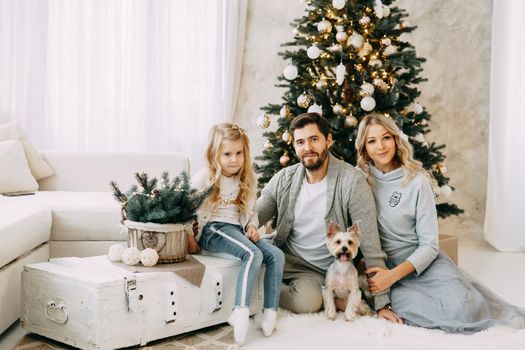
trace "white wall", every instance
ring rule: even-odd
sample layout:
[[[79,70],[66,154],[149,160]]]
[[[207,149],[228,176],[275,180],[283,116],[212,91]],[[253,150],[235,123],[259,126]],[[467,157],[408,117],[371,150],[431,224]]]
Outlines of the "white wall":
[[[421,94],[420,101],[432,115],[431,134],[427,136],[427,140],[446,144],[448,175],[456,191],[449,199],[465,210],[465,215],[440,221],[441,232],[457,235],[463,240],[481,239],[486,193],[489,96],[489,83],[492,0],[424,0],[399,0],[394,4],[407,10],[409,24],[419,26],[408,38],[415,45],[418,55],[426,58],[423,75],[430,80],[420,85]],[[263,131],[254,123],[261,112],[259,108],[269,103],[281,103],[282,90],[274,86],[285,64],[277,54],[284,49],[279,45],[292,39],[292,27],[288,24],[303,14],[304,4],[297,0],[250,0],[247,27],[245,52],[239,99],[236,111],[236,121],[247,129],[251,138],[254,156],[260,154],[265,140],[262,136]]]

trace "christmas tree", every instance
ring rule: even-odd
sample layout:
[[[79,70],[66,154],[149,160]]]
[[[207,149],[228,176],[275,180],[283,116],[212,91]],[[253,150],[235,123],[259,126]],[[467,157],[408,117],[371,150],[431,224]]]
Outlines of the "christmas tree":
[[[292,23],[294,30],[293,41],[283,44],[287,50],[279,54],[289,63],[278,78],[279,82],[276,86],[286,88],[282,104],[270,104],[260,109],[265,112],[256,122],[263,128],[268,128],[273,119],[277,119],[277,130],[263,133],[267,140],[264,145],[263,155],[256,157],[255,169],[259,175],[259,183],[261,187],[277,172],[283,168],[298,162],[288,129],[293,117],[306,112],[318,112],[329,120],[334,141],[331,151],[333,155],[355,166],[357,157],[354,145],[359,121],[370,112],[384,113],[395,120],[413,146],[416,159],[432,174],[436,181],[435,191],[442,196],[448,197],[453,189],[448,185],[449,179],[446,175],[445,157],[442,152],[445,146],[426,142],[424,135],[429,132],[428,121],[431,115],[416,101],[420,93],[416,85],[425,80],[420,76],[425,59],[417,57],[414,46],[400,36],[413,31],[417,27],[408,25],[404,20],[408,14],[402,9],[392,6],[393,0],[306,0],[306,14]],[[453,204],[440,202],[437,207],[440,218],[464,212]]]

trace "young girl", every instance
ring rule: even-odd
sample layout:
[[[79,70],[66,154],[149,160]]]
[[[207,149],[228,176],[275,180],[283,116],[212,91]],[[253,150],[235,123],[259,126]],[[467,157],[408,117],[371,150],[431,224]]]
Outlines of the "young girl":
[[[256,199],[256,180],[251,163],[248,138],[244,130],[235,124],[225,123],[212,127],[206,153],[207,167],[199,171],[192,180],[192,185],[201,189],[211,185],[215,186],[212,193],[198,211],[199,229],[202,229],[198,242],[203,249],[214,252],[224,252],[238,257],[242,262],[236,285],[235,307],[228,321],[233,328],[236,342],[243,345],[248,328],[250,299],[254,281],[258,278],[261,264],[266,263],[266,270],[264,278],[264,307],[261,324],[261,328],[265,336],[270,336],[275,329],[284,264],[284,254],[280,249],[259,238],[257,212],[255,207]]]
[[[358,165],[367,175],[373,191],[377,208],[379,229],[382,246],[388,257],[387,262],[388,269],[370,268],[365,272],[373,275],[368,282],[371,293],[377,293],[391,287],[391,309],[408,324],[430,328],[437,328],[450,332],[473,332],[498,324],[513,324],[521,327],[525,327],[525,310],[508,304],[478,282],[469,280],[464,276],[446,254],[439,250],[437,216],[430,177],[419,162],[413,159],[413,151],[409,142],[402,138],[400,130],[392,119],[380,114],[370,114],[361,121],[356,140],[356,147],[358,154]]]

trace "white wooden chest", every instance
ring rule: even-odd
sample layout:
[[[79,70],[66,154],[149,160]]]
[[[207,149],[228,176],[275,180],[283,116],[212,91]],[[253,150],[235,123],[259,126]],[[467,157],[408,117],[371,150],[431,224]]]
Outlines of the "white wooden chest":
[[[225,322],[231,313],[234,302],[236,279],[241,265],[238,259],[203,255],[194,255],[206,268],[200,288],[171,272],[134,273],[110,263],[105,256],[85,258],[68,258],[52,259],[46,263],[26,265],[22,274],[22,325],[27,331],[42,335],[82,349],[112,349],[145,344],[150,341]],[[251,307],[251,316],[261,310],[263,301],[262,294],[262,274],[253,289]]]

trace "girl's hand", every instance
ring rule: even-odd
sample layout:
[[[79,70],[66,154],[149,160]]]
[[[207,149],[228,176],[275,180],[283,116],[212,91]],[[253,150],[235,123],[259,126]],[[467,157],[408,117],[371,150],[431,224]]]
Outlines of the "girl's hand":
[[[372,267],[364,271],[368,274],[375,273],[373,277],[368,278],[368,286],[371,293],[374,294],[382,292],[389,288],[397,281],[393,272],[390,270],[378,267]]]
[[[187,252],[190,254],[196,254],[200,252],[200,248],[197,241],[196,240],[193,236],[189,235],[187,237]]]
[[[253,242],[255,243],[259,241],[260,237],[259,233],[257,229],[254,225],[249,225],[247,228],[247,232],[246,234],[249,239]]]
[[[379,317],[390,321],[394,323],[402,324],[404,323],[402,319],[395,313],[390,309],[388,308],[384,308],[378,311],[378,315]]]

